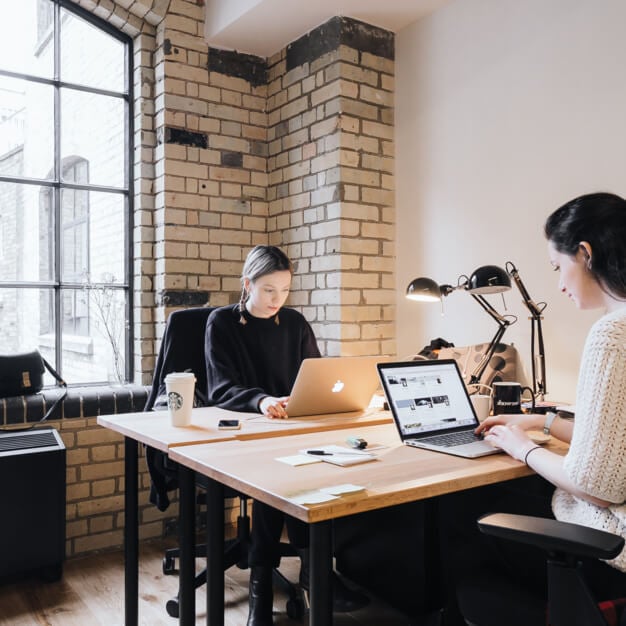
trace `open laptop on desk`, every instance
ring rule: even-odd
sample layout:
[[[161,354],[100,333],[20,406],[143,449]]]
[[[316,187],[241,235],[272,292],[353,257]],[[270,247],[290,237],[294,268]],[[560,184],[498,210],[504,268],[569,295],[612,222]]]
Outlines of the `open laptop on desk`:
[[[329,357],[303,359],[286,407],[288,418],[307,416],[362,411],[368,407],[374,393],[379,385],[379,381],[376,366],[385,357],[369,356],[360,356],[356,357]]]
[[[473,431],[479,423],[455,360],[419,360],[410,362],[379,363],[377,367],[382,385],[400,437],[406,445],[472,458],[502,452],[475,435]]]

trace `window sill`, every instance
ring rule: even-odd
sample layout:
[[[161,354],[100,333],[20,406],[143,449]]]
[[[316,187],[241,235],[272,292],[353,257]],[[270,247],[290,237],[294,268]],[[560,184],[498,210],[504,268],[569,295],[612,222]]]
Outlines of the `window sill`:
[[[145,386],[128,384],[116,386],[96,386],[70,387],[64,399],[46,421],[66,419],[95,417],[99,415],[128,413],[142,411],[147,400],[150,388]],[[17,427],[21,425],[29,426],[40,420],[62,391],[59,387],[46,388],[39,393],[25,396],[18,396],[0,399],[0,426]]]

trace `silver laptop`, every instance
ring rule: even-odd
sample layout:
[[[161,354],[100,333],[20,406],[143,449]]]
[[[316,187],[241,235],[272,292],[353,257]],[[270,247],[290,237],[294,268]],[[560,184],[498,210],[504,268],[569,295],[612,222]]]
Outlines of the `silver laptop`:
[[[377,368],[381,382],[400,437],[406,445],[472,458],[501,452],[473,433],[479,423],[456,362],[456,360],[424,360],[390,363],[378,363]]]
[[[379,385],[378,375],[376,365],[384,358],[372,356],[361,356],[357,357],[332,357],[303,359],[286,407],[288,417],[294,417],[362,411],[370,404],[372,397]]]

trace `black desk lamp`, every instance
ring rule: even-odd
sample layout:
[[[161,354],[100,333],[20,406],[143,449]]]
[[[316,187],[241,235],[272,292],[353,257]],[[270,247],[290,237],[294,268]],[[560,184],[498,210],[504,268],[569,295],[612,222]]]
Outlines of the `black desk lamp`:
[[[523,283],[515,266],[512,262],[508,261],[505,265],[508,275],[512,277],[523,298],[523,302],[530,312],[531,316],[531,358],[532,382],[533,393],[535,397],[542,401],[547,392],[546,381],[545,354],[541,320],[543,319],[542,314],[548,304],[544,302],[535,303],[531,298]],[[537,374],[537,362],[539,367],[539,374]]]
[[[438,285],[433,279],[422,277],[414,279],[407,288],[406,297],[410,300],[432,302],[442,300],[456,290],[466,290],[472,297],[498,324],[498,328],[486,351],[471,375],[468,384],[478,384],[498,345],[508,326],[515,322],[517,317],[508,315],[503,317],[483,296],[487,294],[500,293],[511,289],[511,280],[506,271],[498,266],[488,265],[480,267],[473,272],[469,278],[461,276],[456,287],[448,284]]]

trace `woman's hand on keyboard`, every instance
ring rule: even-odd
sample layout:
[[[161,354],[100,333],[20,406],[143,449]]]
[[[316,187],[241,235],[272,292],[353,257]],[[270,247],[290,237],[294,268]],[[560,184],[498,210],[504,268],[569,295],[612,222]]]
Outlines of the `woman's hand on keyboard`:
[[[488,417],[476,428],[475,433],[486,435],[494,426],[498,425],[515,426],[522,430],[542,429],[545,418],[545,415],[535,414],[499,414]]]
[[[493,446],[501,449],[517,460],[524,461],[526,455],[529,450],[536,445],[520,427],[516,425],[509,426],[507,425],[496,425],[487,432],[484,439]]]

